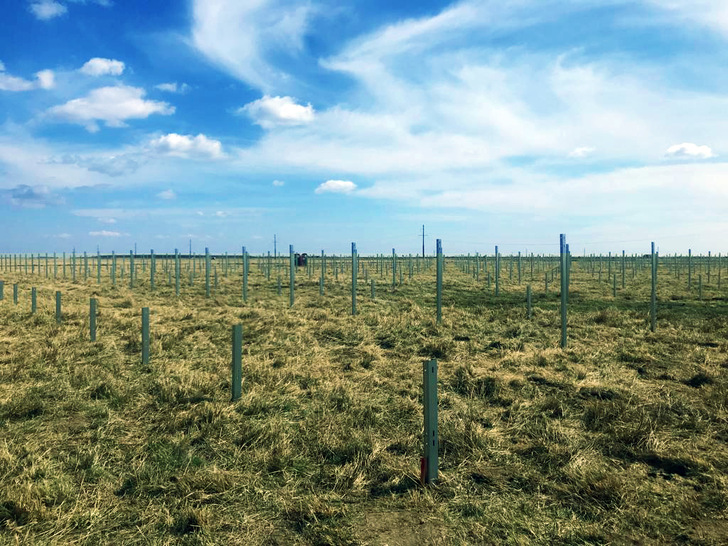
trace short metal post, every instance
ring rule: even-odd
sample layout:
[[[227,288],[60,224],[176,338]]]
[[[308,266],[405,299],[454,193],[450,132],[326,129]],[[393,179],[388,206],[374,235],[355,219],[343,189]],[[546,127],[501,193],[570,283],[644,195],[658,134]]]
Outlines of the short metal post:
[[[527,299],[527,317],[530,321],[532,317],[532,295],[531,284],[527,285],[527,293],[526,291]]]
[[[423,362],[423,371],[424,433],[423,437],[424,455],[421,467],[421,480],[423,484],[434,483],[438,478],[438,453],[439,449],[438,428],[437,366],[437,359]]]
[[[31,314],[35,314],[37,310],[37,290],[34,286],[31,290]]]
[[[149,364],[150,352],[150,340],[149,317],[150,316],[148,307],[144,307],[142,310],[142,364]]]
[[[56,291],[55,302],[56,300],[56,310],[55,314],[56,318],[56,323],[60,325],[62,321],[61,295],[61,291]]]
[[[97,305],[97,298],[90,298],[89,316],[90,336],[90,341],[96,341],[96,327]],[[148,352],[147,354],[147,360],[148,358]]]
[[[232,395],[232,401],[236,401],[240,399],[242,391],[242,324],[237,324],[232,327],[232,383],[231,387]]]

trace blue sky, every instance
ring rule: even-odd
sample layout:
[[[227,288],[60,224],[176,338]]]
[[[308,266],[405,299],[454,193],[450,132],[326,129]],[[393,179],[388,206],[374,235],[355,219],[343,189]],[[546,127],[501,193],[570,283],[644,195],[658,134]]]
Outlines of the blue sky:
[[[496,243],[503,252],[557,252],[559,233],[566,233],[573,252],[647,251],[653,239],[662,252],[726,252],[728,186],[728,5],[722,0],[539,0],[436,2],[238,0],[154,1],[124,0],[19,0],[3,4],[0,44],[0,252],[85,250],[187,249],[191,238],[194,250],[266,252],[277,233],[281,248],[345,253],[353,240],[361,253],[419,251],[421,224],[426,224],[428,251],[440,237],[446,252],[492,252]]]

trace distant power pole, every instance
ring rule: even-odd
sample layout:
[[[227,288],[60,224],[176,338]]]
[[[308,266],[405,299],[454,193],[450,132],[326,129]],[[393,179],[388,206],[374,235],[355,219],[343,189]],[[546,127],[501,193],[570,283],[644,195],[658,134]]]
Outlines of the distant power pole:
[[[423,224],[422,229],[422,257],[425,258],[425,227]]]
[[[274,235],[274,259],[276,258],[277,254],[277,238],[275,234]]]
[[[190,259],[192,256],[192,240],[190,237],[189,242],[189,253]]]

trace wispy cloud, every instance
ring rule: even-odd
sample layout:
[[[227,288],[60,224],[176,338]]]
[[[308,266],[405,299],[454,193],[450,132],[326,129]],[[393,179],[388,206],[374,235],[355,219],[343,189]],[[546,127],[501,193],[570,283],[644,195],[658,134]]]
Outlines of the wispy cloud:
[[[173,200],[177,198],[176,194],[173,190],[169,189],[158,193],[157,195],[160,199],[167,200]]]
[[[47,186],[33,186],[22,184],[11,189],[2,191],[6,200],[14,206],[22,208],[42,209],[50,205],[59,205],[64,203],[64,199],[51,191]]]
[[[95,237],[118,237],[127,236],[130,234],[117,231],[99,230],[101,231],[90,231],[88,235]]]
[[[190,86],[185,83],[179,84],[176,82],[169,82],[156,85],[155,89],[166,92],[173,93],[185,94],[190,90]]]
[[[65,5],[59,3],[53,0],[43,0],[30,3],[30,11],[40,20],[49,20],[64,15],[68,11]]]
[[[192,43],[213,62],[231,72],[237,77],[259,89],[267,91],[290,79],[290,75],[276,66],[271,57],[290,56],[303,49],[303,42],[314,7],[312,2],[301,3],[294,0],[259,0],[255,2],[241,2],[237,0],[193,0],[193,12]]]

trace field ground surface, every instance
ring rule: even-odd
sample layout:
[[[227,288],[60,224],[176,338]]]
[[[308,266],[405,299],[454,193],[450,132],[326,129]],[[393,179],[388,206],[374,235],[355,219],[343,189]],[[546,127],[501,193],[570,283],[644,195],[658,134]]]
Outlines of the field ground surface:
[[[141,267],[133,290],[121,276],[113,288],[106,272],[99,286],[94,275],[67,279],[0,271],[5,284],[0,312],[0,544],[368,544],[373,545],[486,544],[725,544],[728,539],[728,290],[702,272],[700,295],[697,270],[688,291],[684,269],[679,279],[669,260],[659,265],[657,330],[650,332],[650,266],[628,264],[625,288],[617,287],[587,259],[574,258],[571,276],[568,347],[560,348],[558,278],[545,294],[543,263],[519,283],[504,262],[498,298],[481,270],[477,281],[462,261],[446,261],[441,325],[435,322],[435,268],[404,273],[402,284],[393,289],[389,272],[378,273],[370,262],[367,276],[377,282],[376,300],[360,274],[357,316],[351,316],[351,272],[327,273],[324,297],[319,295],[319,270],[297,269],[295,306],[289,308],[287,266],[281,267],[282,293],[278,295],[276,270],[268,280],[259,266],[251,266],[248,301],[242,303],[240,268],[219,272],[208,299],[199,272],[191,288],[184,276],[179,298],[161,270],[153,292]],[[423,488],[419,475],[423,425],[422,362],[438,358],[440,474],[438,483]],[[231,402],[231,326],[243,324],[243,393],[239,401]],[[151,308],[151,360],[141,362],[141,307]],[[89,341],[89,300],[98,299],[98,340]],[[526,318],[526,283],[533,286],[533,317]],[[62,291],[62,324],[55,324],[55,291]],[[37,313],[31,314],[30,287],[37,287]],[[20,287],[18,305],[11,296],[14,282]]]

